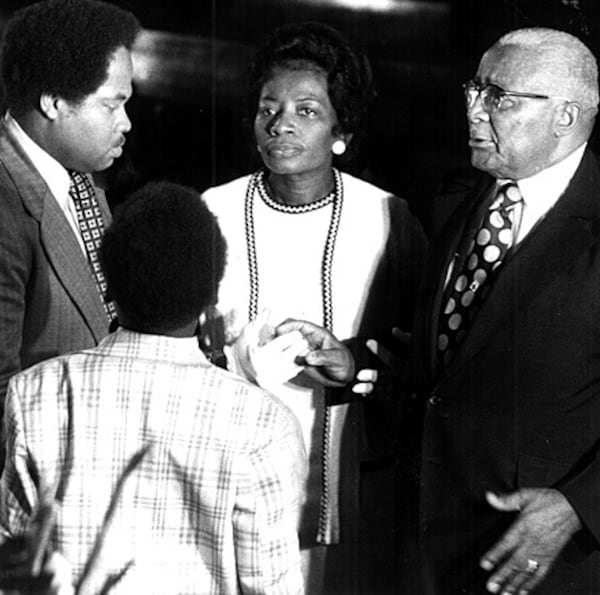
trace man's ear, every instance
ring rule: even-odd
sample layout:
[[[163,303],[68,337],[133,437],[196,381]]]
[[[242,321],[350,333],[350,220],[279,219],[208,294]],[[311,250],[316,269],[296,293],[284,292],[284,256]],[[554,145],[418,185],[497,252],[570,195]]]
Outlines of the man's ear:
[[[42,114],[48,119],[53,120],[58,116],[58,106],[59,98],[53,95],[47,93],[43,93],[40,97],[39,102],[39,108]]]
[[[555,123],[555,136],[560,137],[571,134],[576,128],[580,121],[582,113],[582,109],[579,103],[575,102],[566,102],[558,107],[556,112],[557,116]]]

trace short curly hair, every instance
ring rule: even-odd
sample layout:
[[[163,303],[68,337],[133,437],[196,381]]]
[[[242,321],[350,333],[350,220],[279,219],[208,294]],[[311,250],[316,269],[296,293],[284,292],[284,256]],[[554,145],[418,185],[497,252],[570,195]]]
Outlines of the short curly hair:
[[[145,331],[174,329],[190,322],[216,301],[218,286],[223,275],[226,255],[226,243],[215,218],[197,192],[191,188],[170,182],[150,182],[138,189],[117,207],[113,221],[104,234],[100,250],[100,259],[106,278],[110,297],[114,299],[134,330]]]
[[[96,0],[44,0],[16,11],[6,26],[0,56],[0,71],[6,103],[11,111],[18,113],[35,108],[41,94],[46,93],[77,103],[98,89],[106,79],[110,58],[119,47],[131,48],[141,28],[137,18],[130,12],[113,5]]]
[[[513,30],[502,36],[495,45],[500,47],[514,45],[518,47],[536,51],[545,80],[552,86],[553,93],[565,96],[581,102],[585,108],[597,108],[599,101],[598,76],[598,68],[596,59],[591,50],[577,37],[565,31],[538,27]]]
[[[338,119],[338,132],[356,134],[361,132],[362,124],[375,93],[372,79],[371,68],[366,56],[353,49],[343,35],[336,29],[323,23],[310,21],[284,25],[276,29],[265,38],[256,52],[249,66],[245,114],[246,123],[252,122],[256,113],[258,101],[263,84],[267,81],[274,68],[280,66],[295,68],[316,67],[322,70],[327,76],[329,97]]]

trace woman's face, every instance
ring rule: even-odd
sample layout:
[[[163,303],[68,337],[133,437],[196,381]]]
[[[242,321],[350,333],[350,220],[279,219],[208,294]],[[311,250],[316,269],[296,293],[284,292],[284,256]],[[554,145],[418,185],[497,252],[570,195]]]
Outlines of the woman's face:
[[[331,145],[343,135],[333,135],[333,128],[337,123],[337,117],[329,98],[327,80],[324,72],[316,68],[311,70],[276,67],[261,89],[254,125],[254,130],[259,152],[266,167],[274,173],[281,175],[306,174],[329,170],[332,162]]]

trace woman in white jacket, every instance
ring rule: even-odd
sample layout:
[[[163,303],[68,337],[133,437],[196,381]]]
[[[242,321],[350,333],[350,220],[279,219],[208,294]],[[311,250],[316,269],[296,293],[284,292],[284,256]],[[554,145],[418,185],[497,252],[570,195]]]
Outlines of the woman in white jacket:
[[[369,183],[338,170],[332,162],[346,152],[358,131],[373,93],[367,60],[355,52],[337,30],[321,23],[301,23],[280,27],[265,39],[250,66],[249,102],[257,147],[265,168],[205,192],[203,198],[217,217],[228,244],[228,261],[217,304],[217,322],[221,322],[222,338],[213,338],[213,348],[234,343],[244,326],[262,312],[271,327],[290,317],[308,320],[328,328],[339,338],[369,337],[389,327],[390,319],[410,325],[417,282],[425,255],[425,239],[420,225],[409,211],[406,202]],[[322,386],[303,374],[271,390],[292,409],[300,421],[310,464],[300,528],[307,593],[374,593],[393,588],[397,564],[393,544],[397,521],[397,414],[392,403],[362,402],[336,405]],[[365,479],[370,471],[375,483]]]

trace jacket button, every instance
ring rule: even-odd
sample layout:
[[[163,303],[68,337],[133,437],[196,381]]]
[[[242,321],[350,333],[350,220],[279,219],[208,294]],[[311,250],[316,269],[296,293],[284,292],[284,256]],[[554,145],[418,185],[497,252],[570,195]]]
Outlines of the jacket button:
[[[439,396],[435,395],[431,395],[428,399],[429,406],[430,405],[434,407],[442,403],[442,399]]]

